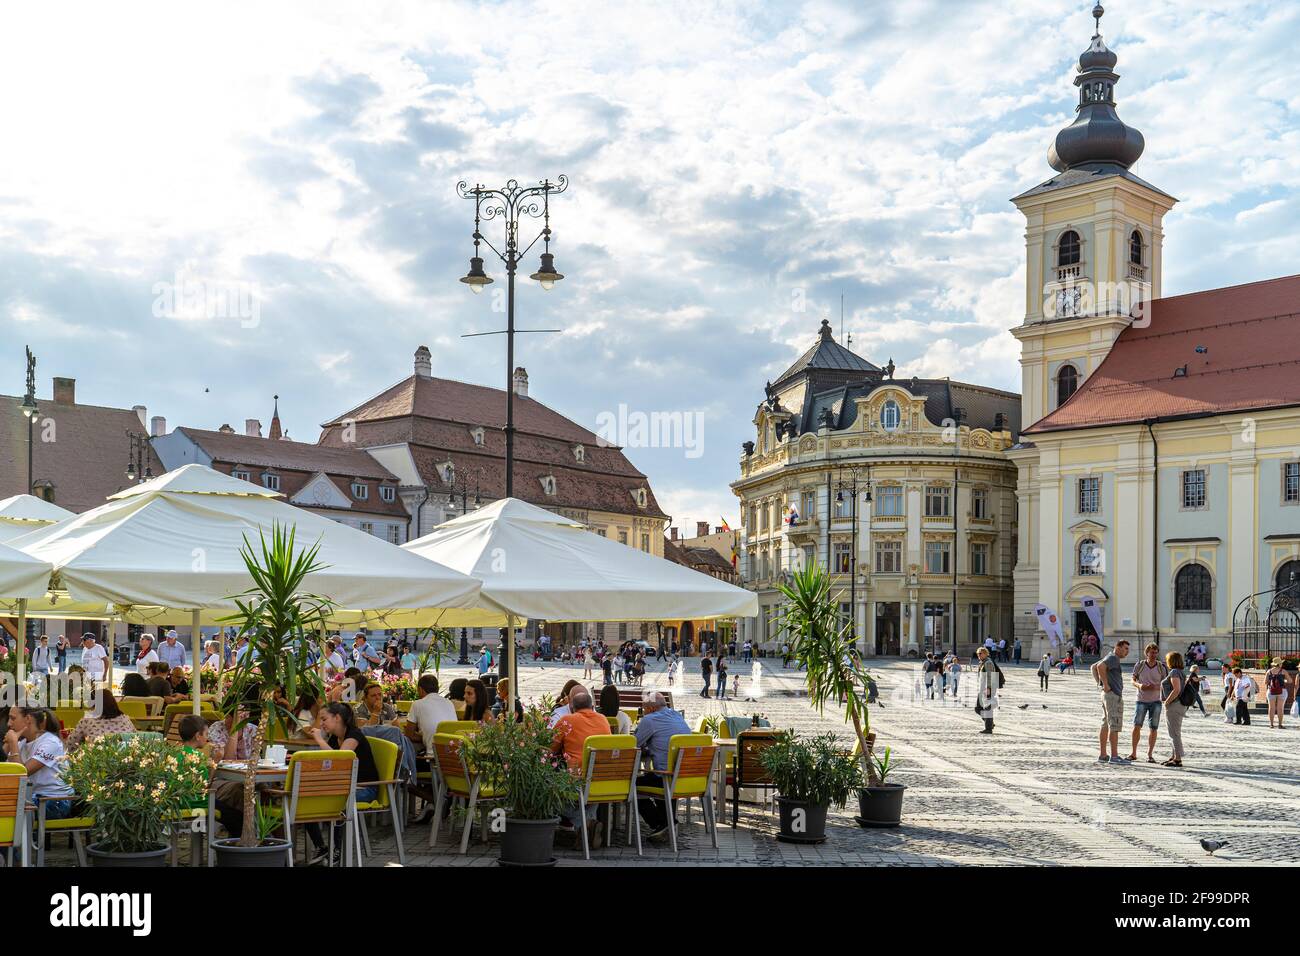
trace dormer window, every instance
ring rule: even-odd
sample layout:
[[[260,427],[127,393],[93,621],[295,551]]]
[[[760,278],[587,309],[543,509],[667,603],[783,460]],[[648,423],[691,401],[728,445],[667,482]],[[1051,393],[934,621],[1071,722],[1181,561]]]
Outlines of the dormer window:
[[[280,476],[265,471],[261,476],[263,485],[269,490],[276,491],[280,491]]]
[[[556,491],[556,481],[555,477],[551,475],[547,475],[540,478],[543,493],[549,496],[555,495]]]
[[[441,473],[444,483],[450,485],[454,483],[455,473],[454,464],[449,461],[441,465]]]
[[[646,508],[648,504],[648,495],[646,489],[642,488],[634,489],[633,496],[638,507],[642,508]]]
[[[232,477],[238,480],[247,481],[251,481],[251,476],[248,470],[236,467],[232,471]]]
[[[354,480],[351,485],[351,490],[354,498],[361,501],[368,500],[368,485],[359,480]]]
[[[396,499],[395,488],[389,485],[381,485],[379,488],[379,496],[382,501],[390,503]]]
[[[484,429],[481,427],[477,427],[471,430],[471,436],[476,446],[483,446],[484,442]]]
[[[893,431],[900,427],[901,421],[901,411],[897,402],[891,399],[884,403],[881,410],[880,417],[880,421],[883,428],[887,431]]]
[[[585,463],[585,447],[580,444],[575,444],[572,449],[576,462],[581,463]]]
[[[1081,244],[1079,234],[1073,230],[1067,230],[1061,235],[1058,246],[1058,267],[1062,267],[1078,265],[1081,260]]]

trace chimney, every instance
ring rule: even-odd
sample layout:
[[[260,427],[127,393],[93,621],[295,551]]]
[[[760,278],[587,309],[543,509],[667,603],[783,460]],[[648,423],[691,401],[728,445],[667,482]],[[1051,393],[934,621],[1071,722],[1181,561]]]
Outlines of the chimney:
[[[166,419],[162,416],[154,416],[151,420],[151,437],[159,437],[166,434]]]
[[[670,539],[675,542],[679,539],[679,529],[675,526],[670,528]]]
[[[143,405],[136,405],[132,407],[132,411],[136,413],[142,428],[147,429],[148,427],[147,416],[147,408]]]
[[[227,423],[223,423],[218,430],[221,434],[235,434],[233,427]]]
[[[696,537],[706,537],[709,533],[709,525],[707,521],[697,521],[697,528]]]
[[[75,405],[75,378],[53,377],[53,400],[55,404],[66,405]]]
[[[513,392],[519,397],[524,398],[528,398],[528,376],[525,367],[518,367],[514,370],[513,377]]]
[[[415,352],[414,371],[416,376],[424,378],[431,378],[432,371],[430,350],[425,346],[421,345]]]
[[[262,437],[260,420],[251,418],[246,420],[245,425],[245,435],[248,437]]]

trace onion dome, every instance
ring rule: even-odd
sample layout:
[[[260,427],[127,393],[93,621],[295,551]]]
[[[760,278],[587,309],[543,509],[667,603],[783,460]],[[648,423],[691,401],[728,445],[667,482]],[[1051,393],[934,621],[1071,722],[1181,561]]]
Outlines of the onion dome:
[[[1049,164],[1059,172],[1082,166],[1116,165],[1128,168],[1141,156],[1145,143],[1141,132],[1121,122],[1115,110],[1114,87],[1120,77],[1113,71],[1117,61],[1116,54],[1107,48],[1100,34],[1100,19],[1105,10],[1098,3],[1092,12],[1096,22],[1096,29],[1089,47],[1079,58],[1078,74],[1074,81],[1080,92],[1077,116],[1073,123],[1059,132],[1048,154]]]

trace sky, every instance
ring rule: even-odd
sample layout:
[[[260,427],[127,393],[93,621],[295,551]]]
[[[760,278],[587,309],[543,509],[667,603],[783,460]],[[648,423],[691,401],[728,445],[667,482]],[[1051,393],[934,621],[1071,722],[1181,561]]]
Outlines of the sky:
[[[458,180],[495,186],[567,175],[571,186],[551,202],[552,252],[565,279],[549,292],[522,278],[517,300],[518,327],[562,331],[517,337],[517,363],[528,367],[531,395],[591,429],[619,413],[681,413],[697,424],[688,447],[627,449],[677,526],[738,517],[732,482],[764,385],[812,343],[823,316],[852,335],[852,349],[880,365],[892,357],[900,375],[941,376],[1018,391],[1018,346],[1008,331],[1023,319],[1023,220],[1008,198],[1050,177],[1045,150],[1075,109],[1074,67],[1092,35],[1091,3],[1066,0],[811,2],[313,3],[8,4],[0,15],[0,394],[22,394],[24,343],[38,355],[38,396],[49,395],[51,375],[76,377],[78,402],[147,408],[174,427],[269,422],[274,393],[290,437],[315,442],[321,424],[410,374],[417,345],[432,349],[434,375],[500,386],[506,375],[504,337],[461,337],[505,327],[500,295],[472,296],[460,282],[472,253],[473,205],[456,194]],[[1135,173],[1181,200],[1165,220],[1165,295],[1294,274],[1300,238],[1300,5],[1290,2],[1108,2],[1101,33],[1119,58],[1118,111],[1148,142]],[[500,247],[499,224],[486,223],[483,233]]]

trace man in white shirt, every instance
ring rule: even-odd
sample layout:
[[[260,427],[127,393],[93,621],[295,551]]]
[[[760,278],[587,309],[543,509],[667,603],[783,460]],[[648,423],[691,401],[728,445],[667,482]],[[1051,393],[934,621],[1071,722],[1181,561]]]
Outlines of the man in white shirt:
[[[458,720],[454,704],[449,700],[438,693],[439,684],[435,674],[424,674],[417,683],[419,698],[413,703],[408,715],[409,719],[404,729],[406,736],[415,742],[423,744],[426,751],[432,752],[434,747],[434,737],[438,724],[447,721],[454,721]]]
[[[49,675],[51,668],[51,650],[48,643],[48,635],[41,634],[37,644],[33,650],[31,658],[31,669],[34,674],[43,675]]]
[[[186,663],[186,652],[184,646],[177,641],[178,634],[173,628],[167,631],[165,639],[157,650],[158,660],[167,663],[170,668],[183,667]]]
[[[88,632],[83,635],[81,664],[88,678],[97,681],[103,681],[107,675],[108,661],[108,655],[104,648],[98,644],[94,634]]]
[[[142,634],[140,640],[140,649],[136,662],[136,667],[139,674],[146,677],[150,676],[148,669],[149,665],[156,662],[160,659],[158,654],[154,649],[154,636],[150,634]]]

